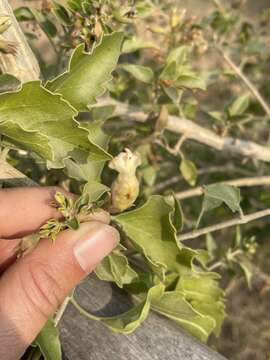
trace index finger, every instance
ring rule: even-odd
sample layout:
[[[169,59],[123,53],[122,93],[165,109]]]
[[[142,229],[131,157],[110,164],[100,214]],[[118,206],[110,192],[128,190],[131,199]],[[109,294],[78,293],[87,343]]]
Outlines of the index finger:
[[[66,192],[60,188],[56,187],[36,187],[26,188],[20,188],[0,189],[0,238],[17,238],[36,231],[48,220],[51,218],[60,219],[61,215],[57,209],[51,205],[57,191],[60,191],[71,197],[74,195]]]

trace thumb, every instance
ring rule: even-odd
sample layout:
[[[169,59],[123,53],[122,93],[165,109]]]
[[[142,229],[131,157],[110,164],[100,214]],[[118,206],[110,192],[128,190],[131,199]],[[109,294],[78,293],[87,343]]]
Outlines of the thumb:
[[[50,239],[44,239],[32,253],[22,258],[9,268],[0,279],[0,359],[18,359],[25,349],[35,338],[47,320],[56,310],[76,284],[92,271],[99,262],[112,251],[119,241],[119,234],[113,227],[96,221],[92,221],[81,225],[78,231],[68,230],[61,232],[53,245]]]

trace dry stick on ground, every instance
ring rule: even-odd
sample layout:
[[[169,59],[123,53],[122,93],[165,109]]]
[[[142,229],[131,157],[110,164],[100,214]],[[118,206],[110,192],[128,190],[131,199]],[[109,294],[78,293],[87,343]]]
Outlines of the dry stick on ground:
[[[237,138],[219,136],[212,131],[208,129],[198,125],[194,122],[188,119],[175,116],[168,116],[168,121],[166,129],[172,132],[182,134],[186,134],[186,139],[195,141],[210,147],[219,151],[228,152],[243,157],[247,157],[256,160],[270,162],[270,147],[263,146],[251,141],[242,140]],[[144,122],[148,120],[148,114],[143,112],[124,103],[106,99],[101,99],[96,106],[115,106],[113,116],[118,116],[130,120]]]
[[[179,235],[178,238],[179,241],[183,241],[200,237],[200,236],[205,235],[209,233],[221,230],[226,228],[231,227],[238,225],[246,224],[252,221],[268,216],[270,216],[270,208],[265,210],[260,211],[250,214],[242,216],[244,217],[228,220],[214,225],[199,229],[186,233]]]
[[[220,182],[217,184],[223,184],[240,187],[266,186],[270,184],[270,176],[262,176],[260,177],[256,177],[242,178],[231,180]],[[175,197],[180,200],[184,199],[198,196],[203,195],[203,186],[200,186],[195,188],[181,192],[175,194]]]

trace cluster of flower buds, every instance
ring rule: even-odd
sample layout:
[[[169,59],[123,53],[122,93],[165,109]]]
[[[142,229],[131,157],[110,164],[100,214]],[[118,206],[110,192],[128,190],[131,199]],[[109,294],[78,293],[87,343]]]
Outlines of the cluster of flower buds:
[[[109,167],[117,171],[118,175],[112,185],[112,212],[120,212],[125,210],[132,206],[138,196],[139,192],[139,181],[136,175],[136,170],[139,165],[141,165],[141,160],[139,154],[133,153],[128,149],[126,149],[117,156],[109,163]]]

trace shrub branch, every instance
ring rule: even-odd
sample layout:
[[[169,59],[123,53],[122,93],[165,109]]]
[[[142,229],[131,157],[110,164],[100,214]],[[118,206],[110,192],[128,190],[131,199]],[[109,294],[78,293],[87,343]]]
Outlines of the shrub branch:
[[[184,241],[200,237],[200,236],[227,228],[239,225],[246,224],[252,221],[268,216],[270,216],[270,209],[265,209],[267,210],[263,210],[247,215],[245,215],[240,218],[233,219],[229,220],[213,225],[199,229],[188,232],[178,236],[178,240],[180,241]]]

